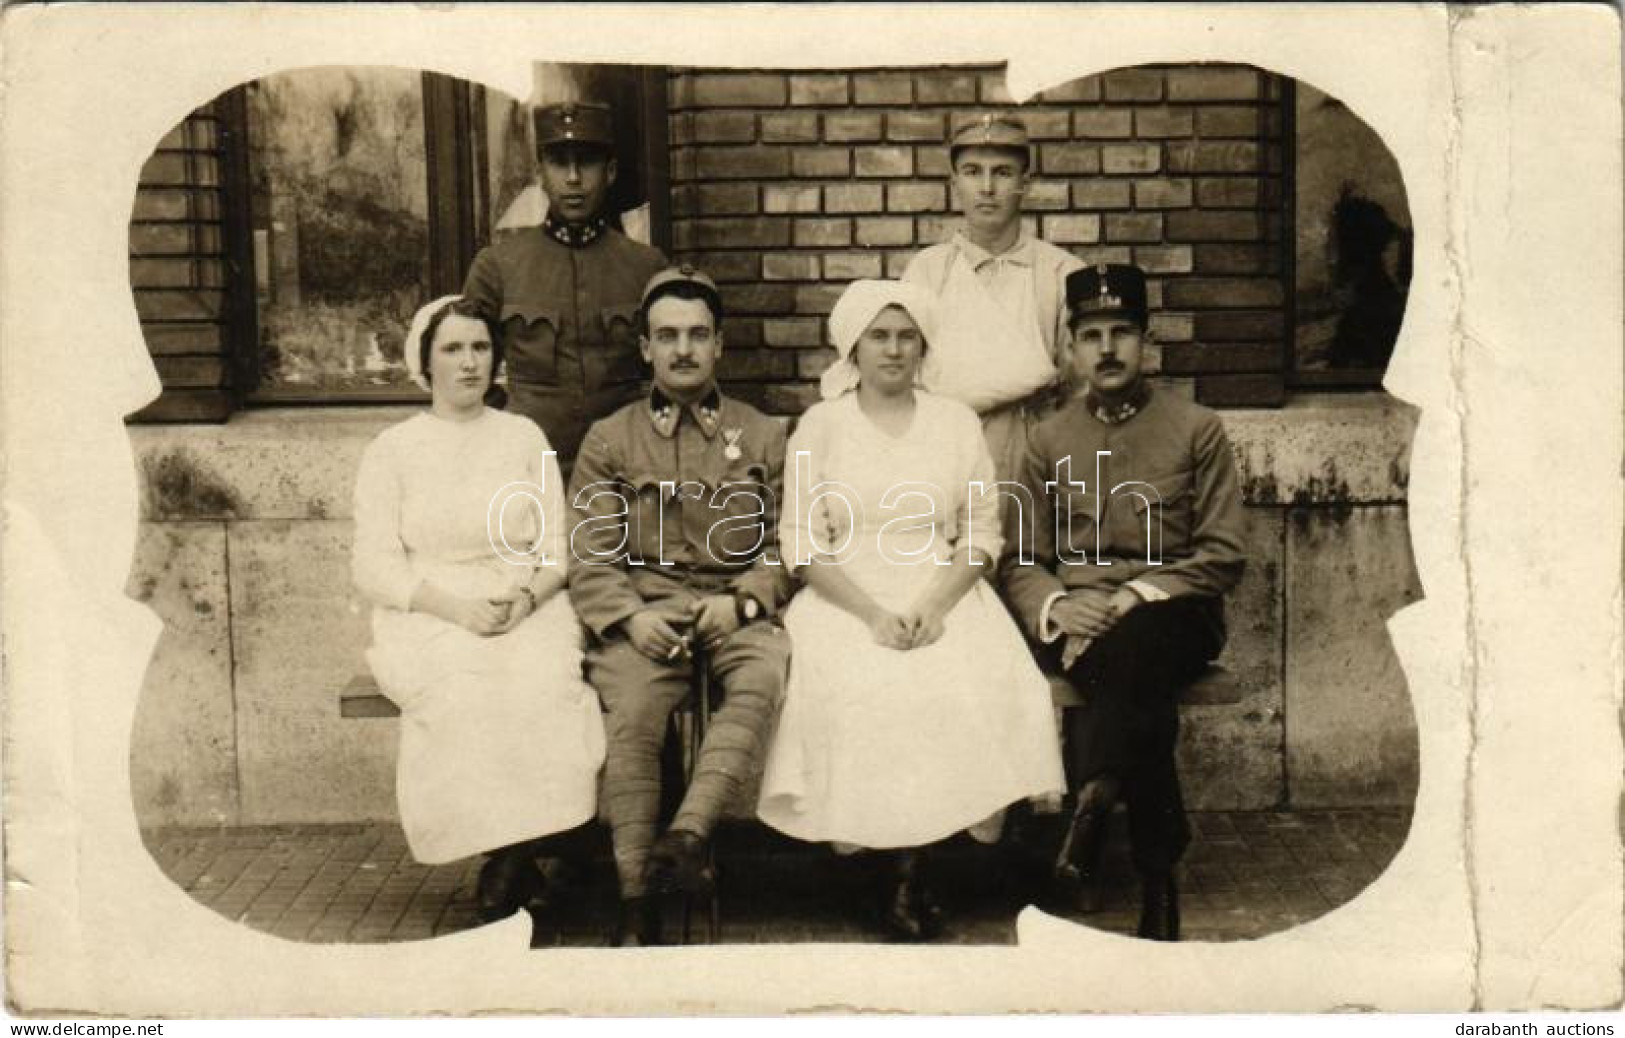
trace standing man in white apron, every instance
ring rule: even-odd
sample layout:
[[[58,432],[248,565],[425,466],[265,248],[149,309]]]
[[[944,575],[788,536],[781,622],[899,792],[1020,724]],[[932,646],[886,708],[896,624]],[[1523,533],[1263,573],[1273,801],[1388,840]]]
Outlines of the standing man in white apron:
[[[1033,157],[1026,126],[1010,114],[987,114],[954,133],[949,143],[952,193],[965,223],[947,242],[928,247],[912,259],[902,276],[938,296],[939,329],[921,371],[926,389],[965,402],[981,415],[999,480],[1011,480],[1024,451],[1027,424],[1052,408],[1058,379],[1057,348],[1066,341],[1065,279],[1084,265],[1075,256],[1024,231],[1020,208],[1031,179]]]

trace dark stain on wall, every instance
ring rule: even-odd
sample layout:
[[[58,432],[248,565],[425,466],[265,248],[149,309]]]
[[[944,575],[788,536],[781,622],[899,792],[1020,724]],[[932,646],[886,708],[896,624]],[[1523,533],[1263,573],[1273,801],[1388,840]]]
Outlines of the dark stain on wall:
[[[183,451],[177,450],[144,458],[143,470],[149,497],[149,519],[242,518],[242,504],[234,491],[220,481],[203,465]]]
[[[160,810],[172,808],[180,802],[181,796],[181,788],[179,782],[173,774],[166,774],[161,778],[158,789],[153,793],[152,807]]]
[[[1235,459],[1238,476],[1241,483],[1244,501],[1251,505],[1273,505],[1281,503],[1279,484],[1273,469],[1275,458],[1272,450],[1265,447],[1262,472],[1252,471],[1247,454],[1236,452]]]
[[[155,593],[158,581],[156,575],[149,575],[142,578],[139,583],[131,592],[131,597],[136,601],[144,603],[150,601]]]
[[[1352,491],[1347,481],[1339,473],[1335,459],[1327,458],[1322,464],[1320,473],[1310,477],[1305,484],[1293,493],[1293,503],[1297,505],[1332,505],[1337,512],[1345,512],[1353,503]]]
[[[1402,491],[1407,490],[1409,473],[1408,468],[1408,458],[1404,453],[1391,459],[1389,463],[1389,476],[1393,483]]]
[[[1244,501],[1254,505],[1274,505],[1280,503],[1277,480],[1271,471],[1261,474],[1245,474],[1242,481]]]

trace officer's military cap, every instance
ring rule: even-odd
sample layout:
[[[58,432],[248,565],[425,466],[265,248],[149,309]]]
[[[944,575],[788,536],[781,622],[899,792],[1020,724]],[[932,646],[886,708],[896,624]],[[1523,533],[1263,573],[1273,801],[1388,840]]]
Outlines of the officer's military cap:
[[[1087,317],[1103,315],[1125,315],[1144,328],[1148,322],[1146,280],[1144,272],[1139,267],[1123,264],[1098,264],[1077,270],[1068,276],[1065,283],[1067,304],[1072,323]]]
[[[719,321],[723,311],[719,289],[714,281],[706,274],[689,264],[683,264],[667,268],[655,274],[647,283],[641,296],[641,305],[646,314],[651,303],[664,295],[670,294],[679,285],[692,285],[708,302]]]
[[[989,113],[962,127],[953,134],[949,145],[950,163],[955,162],[960,151],[968,147],[983,147],[1018,152],[1031,162],[1030,139],[1025,125],[1013,115]]]
[[[612,109],[603,103],[581,101],[541,106],[534,110],[537,153],[549,146],[572,142],[612,149],[614,142]]]

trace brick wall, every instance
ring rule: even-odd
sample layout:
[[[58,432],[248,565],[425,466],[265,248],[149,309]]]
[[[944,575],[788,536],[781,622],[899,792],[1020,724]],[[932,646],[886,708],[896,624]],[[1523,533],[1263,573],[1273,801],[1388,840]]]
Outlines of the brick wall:
[[[798,413],[816,397],[815,380],[833,354],[824,344],[823,320],[844,283],[858,277],[897,276],[913,253],[950,235],[956,221],[947,181],[946,135],[984,111],[1010,103],[999,67],[959,67],[801,72],[675,70],[669,80],[673,252],[718,277],[730,311],[723,376],[733,390],[779,413]],[[1283,80],[1247,66],[1191,65],[1125,69],[1067,83],[1020,107],[1039,154],[1027,208],[1033,230],[1088,262],[1133,261],[1147,269],[1164,374],[1196,377],[1198,398],[1217,405],[1279,404],[1287,346],[1283,247]]]

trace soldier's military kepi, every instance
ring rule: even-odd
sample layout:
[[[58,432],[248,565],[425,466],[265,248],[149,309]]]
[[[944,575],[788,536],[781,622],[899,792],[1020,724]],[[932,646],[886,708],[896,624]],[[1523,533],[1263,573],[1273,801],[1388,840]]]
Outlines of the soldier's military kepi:
[[[1073,321],[1090,316],[1119,314],[1126,315],[1144,328],[1148,321],[1146,279],[1141,268],[1124,264],[1096,264],[1074,272],[1066,278],[1066,300]]]
[[[659,271],[647,283],[641,296],[641,304],[646,311],[652,301],[668,293],[678,284],[692,285],[708,298],[713,309],[719,316],[722,311],[720,292],[713,279],[690,264],[684,264]]]
[[[612,112],[608,105],[591,102],[571,102],[538,107],[534,113],[537,152],[549,146],[566,143],[577,143],[612,148],[614,141]]]
[[[983,147],[1014,151],[1030,157],[1030,140],[1025,124],[1010,114],[985,114],[958,130],[950,141],[950,162],[956,161],[959,152],[966,147]]]

